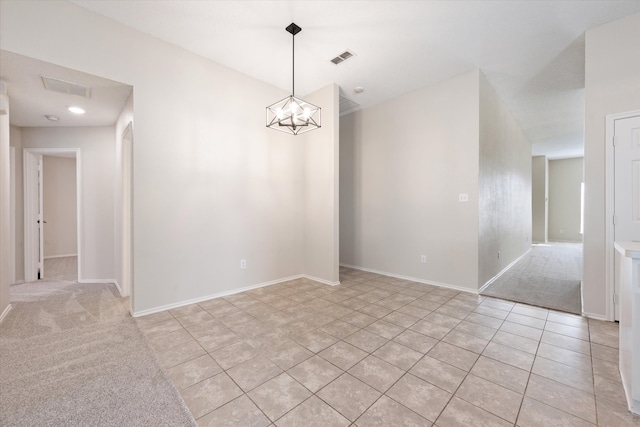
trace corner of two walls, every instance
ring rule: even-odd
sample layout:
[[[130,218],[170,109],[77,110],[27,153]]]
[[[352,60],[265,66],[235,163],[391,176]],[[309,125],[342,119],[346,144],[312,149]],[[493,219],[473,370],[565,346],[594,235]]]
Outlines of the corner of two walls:
[[[479,83],[480,95],[480,128],[479,195],[478,288],[480,288],[530,249],[532,228],[531,193],[532,172],[531,149],[530,143],[504,103],[484,76],[480,73]]]
[[[24,281],[24,208],[23,185],[23,161],[22,138],[22,128],[11,124],[10,129],[10,146],[15,149],[15,244],[14,250],[15,252],[15,278],[16,282],[20,282]]]

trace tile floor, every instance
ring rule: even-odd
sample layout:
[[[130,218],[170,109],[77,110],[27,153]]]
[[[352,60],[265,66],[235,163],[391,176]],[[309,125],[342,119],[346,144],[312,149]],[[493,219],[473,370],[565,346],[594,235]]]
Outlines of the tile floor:
[[[351,269],[341,268],[341,285],[333,287],[301,279],[138,318],[139,323],[200,426],[464,426],[640,426],[640,419],[627,412],[618,370],[617,325],[552,311]]]

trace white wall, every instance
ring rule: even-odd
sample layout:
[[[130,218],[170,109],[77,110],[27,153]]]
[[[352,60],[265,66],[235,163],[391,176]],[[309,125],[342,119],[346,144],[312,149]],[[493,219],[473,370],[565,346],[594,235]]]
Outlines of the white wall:
[[[483,75],[479,75],[480,105],[479,109],[480,123],[479,146],[479,186],[478,287],[482,286],[528,250],[531,244],[532,221],[531,216],[531,145],[524,133],[502,101]]]
[[[123,268],[122,261],[123,239],[131,237],[123,228],[123,219],[122,215],[123,203],[123,135],[128,125],[133,122],[133,91],[128,98],[115,124],[115,158],[114,181],[114,277],[118,284],[123,284]]]
[[[341,263],[470,290],[478,290],[478,185],[479,163],[479,76],[476,70],[342,117],[340,124],[340,257]],[[469,194],[469,203],[458,203],[459,193]],[[426,255],[427,263],[421,263],[421,255]]]
[[[77,255],[77,225],[76,158],[70,158],[44,155],[43,160],[43,210],[46,223],[44,230],[44,258],[73,255]]]
[[[582,242],[582,236],[580,232],[581,214],[581,185],[583,181],[583,158],[575,158],[571,159],[549,160],[549,190],[548,231],[549,241]]]
[[[10,303],[9,288],[9,282],[10,278],[9,269],[10,252],[12,249],[10,245],[11,226],[10,221],[10,150],[9,98],[4,92],[0,92],[0,110],[4,110],[4,114],[0,113],[0,318],[3,318],[7,311]]]
[[[133,166],[134,314],[157,309],[304,273],[304,146],[299,139],[265,128],[265,107],[287,95],[283,91],[66,2],[1,2],[0,7],[0,48],[132,85],[135,120]],[[239,259],[247,259],[247,270],[239,270]],[[113,260],[113,232],[108,246]],[[328,126],[333,117],[323,117],[323,126]],[[114,204],[107,208],[113,217]],[[322,187],[309,190],[323,192]],[[113,195],[113,180],[109,189]]]
[[[534,156],[532,159],[532,242],[537,243],[547,243],[548,237],[548,158],[545,156]]]
[[[590,30],[586,32],[585,91],[585,210],[583,292],[584,312],[588,315],[603,317],[607,315],[607,302],[605,285],[607,280],[605,268],[606,257],[605,234],[605,223],[612,219],[605,218],[605,115],[640,109],[640,32],[640,14],[634,14]]]
[[[339,229],[338,224],[339,214],[339,89],[337,85],[332,84],[303,98],[307,101],[322,106],[322,128],[303,135],[305,161],[304,172],[304,269],[306,274],[331,284],[337,284],[339,280]]]
[[[24,148],[79,148],[80,152],[82,204],[80,208],[80,234],[82,255],[81,260],[81,280],[114,280],[113,236],[114,224],[113,212],[114,150],[114,127],[24,128],[22,130],[22,144]]]
[[[15,202],[15,247],[13,248],[15,255],[15,273],[16,283],[24,280],[24,213],[23,182],[23,160],[21,136],[21,128],[16,126],[10,125],[10,146],[15,148]]]

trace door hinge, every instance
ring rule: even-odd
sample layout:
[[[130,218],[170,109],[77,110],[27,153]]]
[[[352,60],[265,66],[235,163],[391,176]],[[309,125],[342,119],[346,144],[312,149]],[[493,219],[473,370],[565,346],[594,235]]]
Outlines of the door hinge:
[[[616,225],[616,215],[613,215],[612,219],[613,225]]]
[[[619,304],[619,298],[617,294],[614,294],[613,297],[613,303],[615,304]]]
[[[612,142],[614,147],[618,144],[617,143],[619,137],[614,135],[612,138]]]

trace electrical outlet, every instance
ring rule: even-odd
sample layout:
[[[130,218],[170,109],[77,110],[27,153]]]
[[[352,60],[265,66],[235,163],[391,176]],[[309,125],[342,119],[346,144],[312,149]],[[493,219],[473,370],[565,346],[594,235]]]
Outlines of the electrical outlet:
[[[499,251],[498,250],[497,255],[497,256],[499,260],[501,256],[501,252]]]
[[[469,201],[469,197],[467,193],[460,193],[459,196],[459,202],[464,203]]]
[[[240,261],[240,269],[246,269],[247,265],[246,261],[247,260],[243,259],[241,260]]]
[[[421,255],[421,263],[425,263],[427,262],[427,258],[426,255]]]

